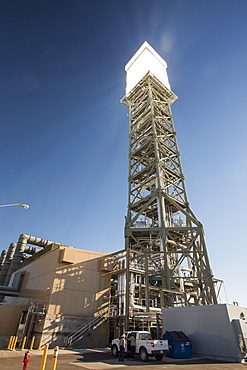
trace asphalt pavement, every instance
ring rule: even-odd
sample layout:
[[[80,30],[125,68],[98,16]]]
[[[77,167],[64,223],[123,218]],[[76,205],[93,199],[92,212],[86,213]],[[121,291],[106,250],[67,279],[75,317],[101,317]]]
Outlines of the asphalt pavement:
[[[137,354],[135,358],[132,362],[129,358],[125,358],[124,362],[119,362],[117,358],[113,357],[109,348],[105,349],[97,349],[67,350],[59,349],[57,365],[56,370],[127,370],[132,367],[135,370],[189,370],[210,370],[226,370],[230,369],[233,370],[247,370],[247,363],[229,363],[197,358],[185,359],[176,359],[164,357],[162,361],[157,361],[150,357],[148,362],[142,362]],[[23,360],[25,351],[17,350],[16,351],[0,350],[0,370],[23,370]],[[30,353],[30,361],[26,370],[40,370],[43,351],[33,350]],[[52,362],[53,350],[49,350],[45,370],[50,370]]]

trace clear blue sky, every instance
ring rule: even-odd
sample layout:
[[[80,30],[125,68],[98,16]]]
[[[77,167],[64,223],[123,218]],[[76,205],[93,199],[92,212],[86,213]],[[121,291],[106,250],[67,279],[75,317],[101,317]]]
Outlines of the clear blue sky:
[[[112,253],[123,248],[123,230],[127,204],[128,140],[128,110],[119,102],[125,92],[125,65],[145,40],[168,62],[168,72],[172,90],[180,97],[172,106],[190,205],[204,226],[210,260],[215,276],[224,280],[229,303],[236,299],[240,305],[247,306],[246,266],[247,262],[246,220],[247,144],[246,106],[247,88],[247,0],[97,0],[7,0],[0,3],[0,113],[1,135],[0,155],[1,161],[0,204],[24,202],[30,205],[29,211],[19,207],[0,208],[1,249],[7,249],[11,242],[16,242],[20,234],[24,233],[79,248]]]

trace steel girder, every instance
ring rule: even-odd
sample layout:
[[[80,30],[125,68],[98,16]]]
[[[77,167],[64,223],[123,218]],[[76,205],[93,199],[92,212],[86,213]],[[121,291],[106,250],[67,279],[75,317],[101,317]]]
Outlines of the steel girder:
[[[153,308],[187,305],[216,304],[217,300],[214,281],[208,257],[204,236],[203,226],[196,217],[189,206],[174,125],[170,105],[177,99],[176,95],[163,85],[155,76],[148,72],[122,101],[129,109],[129,177],[128,181],[129,191],[128,209],[125,228],[126,249],[128,252],[125,275],[127,279],[125,293],[125,315],[133,311],[137,306],[148,312]],[[131,259],[138,260],[137,266],[145,266],[143,271],[131,271]],[[142,289],[136,289],[139,274],[142,278]],[[143,303],[141,305],[133,304],[133,297]]]

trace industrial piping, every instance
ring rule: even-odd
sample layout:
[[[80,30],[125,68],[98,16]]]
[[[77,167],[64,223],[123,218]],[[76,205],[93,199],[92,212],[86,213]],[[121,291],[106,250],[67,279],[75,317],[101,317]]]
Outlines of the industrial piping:
[[[19,263],[19,267],[17,269],[21,267],[20,264],[24,259],[29,258],[25,256],[24,253],[26,254],[30,254],[32,255],[40,251],[38,248],[34,248],[29,246],[25,246]],[[14,255],[11,262],[9,267],[4,281],[4,285],[7,286],[8,286],[12,273],[14,272],[16,272],[11,269],[11,265],[15,256],[15,253]]]
[[[15,275],[14,282],[13,282],[11,287],[2,285],[0,287],[0,295],[5,296],[18,296],[21,285],[26,272],[27,271],[20,271],[16,274]]]
[[[0,261],[0,272],[1,270],[6,258],[7,252],[6,250],[3,250],[1,254]]]
[[[3,251],[6,255],[4,260],[2,264],[2,267],[0,271],[0,286],[2,285],[7,286],[9,282],[11,275],[10,266],[12,262],[16,250],[17,244],[13,243],[11,243],[9,247],[8,251]],[[33,254],[39,251],[39,249],[27,246],[26,245],[24,252],[28,254]]]
[[[34,254],[40,250],[26,245],[26,243],[38,246],[44,249],[51,245],[55,243],[54,242],[32,236],[27,235],[25,234],[21,234],[18,240],[17,245],[13,243],[10,244],[9,249],[6,255],[5,260],[2,264],[2,268],[0,274],[0,290],[5,290],[6,286],[8,286],[11,275],[21,267],[20,264],[24,257],[24,253],[30,254]]]
[[[15,243],[11,243],[9,246],[8,251],[4,251],[6,252],[6,256],[3,264],[2,265],[0,276],[0,285],[4,285],[6,276],[8,272],[10,266],[15,252],[16,246],[16,244]]]

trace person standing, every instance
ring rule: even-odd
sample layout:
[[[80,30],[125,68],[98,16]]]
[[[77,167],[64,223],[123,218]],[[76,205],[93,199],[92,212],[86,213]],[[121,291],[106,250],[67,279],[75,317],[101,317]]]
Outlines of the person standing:
[[[130,340],[130,360],[133,360],[134,358],[135,351],[136,347],[136,338],[134,334],[132,333]]]
[[[119,361],[124,361],[125,344],[125,337],[123,334],[120,338],[119,345],[119,350],[120,348],[119,355]]]

